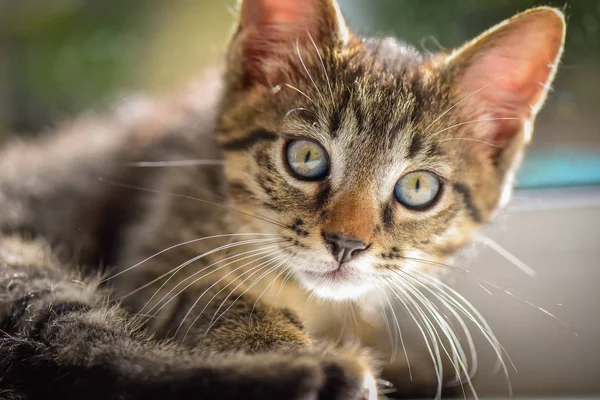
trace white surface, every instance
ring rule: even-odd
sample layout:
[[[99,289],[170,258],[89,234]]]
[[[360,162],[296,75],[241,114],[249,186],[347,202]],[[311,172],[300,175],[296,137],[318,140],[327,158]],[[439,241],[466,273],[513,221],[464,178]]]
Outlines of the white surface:
[[[518,373],[510,373],[515,396],[579,396],[600,395],[600,188],[517,192],[514,202],[484,233],[538,272],[535,278],[529,277],[492,250],[481,244],[476,246],[476,255],[460,265],[471,270],[473,275],[496,282],[502,287],[519,293],[524,299],[532,302],[555,314],[564,324],[522,301],[496,290],[491,296],[467,278],[458,275],[453,286],[475,305],[487,319],[518,369]],[[502,375],[492,373],[496,359],[478,334],[477,347],[481,350],[479,371],[474,381],[480,396],[490,395],[507,396],[506,383]]]

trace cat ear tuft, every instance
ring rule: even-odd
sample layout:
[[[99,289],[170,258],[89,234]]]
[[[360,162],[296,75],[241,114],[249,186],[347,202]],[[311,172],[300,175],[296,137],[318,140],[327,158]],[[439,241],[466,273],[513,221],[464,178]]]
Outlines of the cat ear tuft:
[[[536,115],[544,101],[555,74],[562,53],[566,30],[564,16],[559,10],[549,7],[537,7],[519,14],[497,25],[449,55],[445,65],[450,68],[454,87],[459,99],[465,99],[465,109],[476,110],[470,117],[490,120],[489,124],[477,125],[484,129],[474,129],[475,134],[481,139],[495,142],[502,147],[508,145],[513,137],[524,131],[523,141],[528,142],[530,128]]]
[[[336,0],[240,0],[239,5],[239,21],[230,46],[229,63],[237,68],[236,72],[240,74],[245,86],[256,84],[272,85],[275,76],[289,59],[290,55],[297,51],[296,46],[323,46],[347,42],[350,34]]]

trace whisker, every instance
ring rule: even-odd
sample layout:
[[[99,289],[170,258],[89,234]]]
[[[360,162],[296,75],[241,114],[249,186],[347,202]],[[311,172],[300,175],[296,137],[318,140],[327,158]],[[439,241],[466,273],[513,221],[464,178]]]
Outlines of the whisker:
[[[448,127],[442,129],[430,135],[432,136],[436,136],[439,134],[454,128],[457,127],[469,124],[480,122],[490,121],[505,120],[520,120],[520,118],[512,117],[498,117],[494,118],[484,118],[467,121],[455,124]]]
[[[343,312],[344,316],[342,326],[339,332],[337,339],[334,341],[332,341],[334,346],[339,346],[342,342],[344,335],[346,327],[348,314],[348,311],[346,307],[345,308],[346,304],[342,303],[343,305]]]
[[[293,274],[293,270],[291,267],[288,273],[284,278],[279,287],[277,295],[277,299],[279,299],[281,294],[282,289],[285,285],[288,280],[290,279]]]
[[[465,353],[457,350],[455,340],[458,341],[455,335],[441,316],[435,305],[430,300],[425,297],[417,287],[407,280],[405,279],[400,282],[402,284],[402,288],[398,288],[409,292],[412,294],[412,298],[415,302],[414,305],[423,318],[425,323],[430,327],[432,332],[453,366],[457,376],[461,375],[459,368],[459,364],[464,371],[465,367],[460,357],[454,357],[458,353]],[[451,356],[431,319],[427,316],[426,309],[448,340],[452,350],[452,354]],[[416,301],[418,300],[425,307],[425,311]]]
[[[151,168],[173,167],[192,166],[205,166],[224,165],[224,161],[216,159],[201,159],[195,160],[185,160],[163,161],[143,161],[131,162],[126,165],[132,167]]]
[[[137,190],[149,193],[169,195],[169,196],[191,200],[237,212],[241,214],[279,226],[283,228],[287,228],[285,225],[263,215],[257,213],[253,213],[238,209],[222,204],[191,196],[158,190],[131,185],[118,182],[99,177],[98,180],[118,187],[129,188],[127,189]]]
[[[458,140],[470,141],[485,144],[496,148],[500,148],[503,146],[494,143],[482,140],[471,138],[448,138],[444,139],[440,139],[439,142],[443,142],[447,141]]]
[[[515,366],[505,349],[499,342],[486,320],[481,315],[472,304],[456,291],[446,284],[439,280],[427,274],[414,269],[411,273],[416,273],[428,282],[442,287],[437,287],[438,290],[434,291],[425,284],[422,286],[435,296],[442,296],[449,302],[445,304],[451,304],[464,315],[475,324],[486,340],[489,343],[496,354],[498,361],[504,372],[507,382],[509,393],[512,393],[512,387],[509,376],[507,367],[504,361],[503,353],[515,371],[517,371]],[[406,270],[400,272],[407,274]]]
[[[137,314],[149,314],[164,301],[165,301],[170,294],[187,281],[191,279],[195,276],[205,271],[212,266],[231,258],[235,258],[235,259],[205,274],[181,290],[163,304],[152,316],[156,316],[169,304],[183,292],[198,281],[236,262],[242,261],[242,260],[267,253],[271,251],[270,247],[277,247],[275,246],[268,246],[262,248],[244,252],[212,264],[203,268],[179,282],[172,288],[146,312],[144,313],[145,308],[149,306],[154,297],[162,290],[166,283],[156,290],[152,296],[144,305]],[[176,267],[174,272],[169,271],[154,279],[150,282],[120,298],[120,300],[151,285],[155,282],[163,278],[168,274],[172,274],[170,278],[183,267],[194,261],[193,259]],[[242,257],[242,255],[250,253],[253,254]]]
[[[219,267],[210,272],[215,272],[225,267],[234,263],[250,257],[268,252],[279,244],[286,241],[279,241],[266,246],[237,254],[215,262],[197,271],[179,282],[167,293],[163,297],[157,304],[162,303],[176,288],[197,275],[222,262],[234,259],[234,260]],[[143,310],[151,303],[154,298],[175,275],[175,274],[188,265],[202,258],[207,255],[214,253],[218,250],[225,250],[247,244],[253,244],[256,242],[248,241],[240,242],[229,244],[194,257],[178,266],[165,274],[154,280],[161,279],[170,273],[171,275],[155,292],[153,296],[148,300],[142,309]],[[203,276],[204,277],[208,276],[210,273]]]
[[[355,327],[355,331],[358,337],[359,335],[360,337],[360,326],[354,310],[354,304],[350,304],[350,312],[352,317],[354,321]]]
[[[329,90],[331,96],[332,104],[335,104],[335,99],[333,93],[332,88],[325,64],[318,48],[310,32],[307,29],[307,33],[310,40],[316,52],[321,64],[326,80]]]
[[[193,279],[196,275],[202,273],[205,269],[196,272],[180,282],[158,301],[148,312],[150,312],[165,300],[175,289],[191,279],[194,280],[188,284],[158,308],[154,313],[157,314],[172,301],[186,290],[194,285],[201,280],[214,273],[232,264],[252,257],[259,256],[240,266],[235,268],[212,284],[198,297],[197,302],[211,289],[228,276],[252,263],[263,259],[268,258],[272,255],[282,251],[283,250],[273,250],[264,248],[258,253],[254,254],[237,259],[212,270],[197,278]]]
[[[468,95],[464,97],[455,104],[449,108],[441,114],[433,121],[426,127],[422,131],[426,131],[445,115],[453,109],[462,103],[478,93],[488,87],[491,84],[487,84],[474,91]]]
[[[477,360],[476,351],[471,338],[470,332],[462,319],[450,305],[446,300],[439,296],[433,291],[420,279],[403,270],[405,274],[405,278],[409,279],[433,295],[437,299],[449,310],[461,325],[467,338],[471,352],[472,365],[469,370],[468,363],[465,352],[457,336],[452,328],[441,316],[438,307],[433,303],[415,286],[407,280],[403,281],[411,286],[414,291],[414,295],[429,311],[434,318],[450,344],[452,351],[451,363],[453,364],[456,374],[456,381],[460,383],[462,388],[463,380],[463,372],[468,385],[475,395],[476,393],[471,384],[471,379],[477,367]]]
[[[426,333],[425,330],[419,322],[419,320],[412,311],[412,307],[407,303],[415,303],[409,296],[403,296],[403,292],[398,292],[394,290],[390,281],[386,279],[385,281],[393,294],[408,313],[415,323],[423,338],[433,364],[438,384],[435,398],[437,399],[441,398],[441,391],[443,383],[443,365],[442,365],[438,347],[434,335],[433,336],[428,328]]]
[[[323,96],[318,86],[314,80],[307,67],[302,57],[299,46],[299,40],[297,37],[295,47],[296,48],[296,52],[304,70],[305,71],[316,90],[322,100]]]
[[[237,233],[233,234],[229,234],[213,235],[206,237],[198,238],[179,243],[166,248],[146,258],[132,266],[125,269],[105,279],[100,282],[101,284],[113,279],[129,271],[162,254],[176,248],[193,243],[199,242],[210,239],[226,237],[247,236],[277,236],[273,239],[281,238],[281,236],[276,234],[256,233]]]
[[[577,332],[573,331],[572,327],[554,314],[542,307],[526,299],[515,291],[511,289],[507,289],[502,287],[495,282],[477,277],[471,274],[471,271],[431,260],[402,256],[401,258],[405,260],[410,260],[429,265],[448,269],[454,272],[459,272],[464,274],[471,279],[473,279],[475,283],[489,294],[493,294],[487,288],[482,285],[482,283],[494,288],[513,298],[526,304],[546,314],[554,319],[570,331],[576,336],[578,336]]]
[[[300,111],[307,112],[308,112],[316,116],[316,114],[311,110],[304,107],[296,107],[286,112],[284,117],[286,118],[290,116],[292,113]]]
[[[384,289],[382,292],[384,295],[388,305],[393,317],[398,334],[399,333],[401,344],[405,357],[407,364],[409,375],[411,382],[413,379],[412,371],[405,344],[403,338],[402,331],[398,320],[396,316],[395,311]],[[397,350],[397,342],[395,345],[394,354]]]
[[[250,320],[251,318],[253,313],[256,307],[256,306],[260,299],[278,278],[283,274],[287,272],[289,273],[291,270],[291,268],[284,268],[279,274],[275,276],[275,277],[271,282],[259,295],[256,299],[251,310],[250,315]],[[286,261],[292,257],[288,257]]]
[[[206,328],[206,333],[216,324],[217,320],[221,317],[246,293],[254,286],[266,276],[277,269],[286,262],[290,258],[285,254],[280,256],[273,259],[259,270],[254,272],[237,284],[237,286],[232,289],[228,295],[214,313],[212,318],[207,329]],[[263,270],[267,267],[273,263],[277,262],[282,259],[284,260],[273,267],[271,267],[258,278],[235,299],[219,316],[215,318],[215,317],[221,309],[224,304],[237,289],[253,276]]]
[[[495,251],[504,258],[527,275],[531,277],[536,277],[536,271],[528,265],[506,249],[496,242],[489,237],[479,232],[475,234],[475,239],[481,242],[489,247]]]
[[[258,265],[253,267],[237,276],[230,282],[217,292],[206,304],[199,314],[197,315],[188,328],[184,336],[183,341],[187,336],[192,328],[207,308],[210,303],[221,293],[236,281],[246,274],[252,271],[252,273],[241,282],[233,289],[230,292],[222,302],[214,313],[204,334],[206,335],[215,323],[215,316],[237,288],[255,274],[267,269],[274,262],[285,257],[285,253],[281,255],[261,263]],[[230,309],[236,301],[234,301],[227,309],[226,311]],[[177,331],[182,327],[181,323]],[[253,286],[252,284],[247,290]],[[224,313],[218,317],[220,318]],[[239,299],[240,295],[236,300]]]
[[[317,106],[316,102],[310,97],[305,93],[296,87],[290,84],[286,83],[283,85],[285,86],[293,90],[294,90],[302,95],[306,98],[313,103],[313,105]]]
[[[380,307],[385,326],[386,326],[386,331],[387,333],[390,346],[393,346],[394,341],[393,339],[391,326],[384,307],[380,301]],[[390,363],[394,361],[395,359],[395,354],[393,354],[390,358]]]
[[[272,267],[255,281],[245,290],[230,304],[228,308],[223,311],[217,318],[213,320],[209,327],[207,328],[206,332],[208,332],[225,313],[246,293],[255,285],[261,280],[269,274],[279,268],[283,265],[288,261],[290,257],[289,256],[278,264]],[[273,279],[266,288],[270,287],[285,270],[284,270]],[[253,311],[258,301],[264,292],[264,290],[258,297],[255,302],[253,306],[252,310]],[[232,294],[237,288],[237,287],[232,290]],[[250,317],[252,315],[251,311]]]
[[[239,270],[254,262],[262,259],[271,257],[276,254],[282,253],[284,249],[273,251],[273,252],[254,260],[234,269],[213,283],[197,298],[183,318],[176,331],[175,336],[178,334],[188,316],[189,316],[202,297],[210,290],[222,281]],[[240,275],[235,277],[235,279],[220,290],[210,299],[192,323],[186,334],[187,334],[193,325],[200,317],[214,298],[229,286],[233,282],[240,277],[258,268],[260,268],[272,260],[268,260],[256,266],[252,267],[246,271],[242,272]],[[194,284],[202,278],[199,278],[186,287],[186,288]]]

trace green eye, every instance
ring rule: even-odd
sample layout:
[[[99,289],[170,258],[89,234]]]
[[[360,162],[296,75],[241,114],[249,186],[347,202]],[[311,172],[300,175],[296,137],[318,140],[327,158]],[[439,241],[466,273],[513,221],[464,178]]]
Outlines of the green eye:
[[[438,197],[441,186],[441,182],[438,176],[430,172],[424,171],[415,171],[407,174],[398,180],[394,189],[394,193],[397,200],[404,206],[410,209],[416,210],[423,209],[433,204]]]
[[[329,172],[329,157],[325,149],[319,144],[311,140],[298,139],[288,142],[286,149],[286,160],[290,169],[297,178],[304,180],[319,180],[324,178]]]

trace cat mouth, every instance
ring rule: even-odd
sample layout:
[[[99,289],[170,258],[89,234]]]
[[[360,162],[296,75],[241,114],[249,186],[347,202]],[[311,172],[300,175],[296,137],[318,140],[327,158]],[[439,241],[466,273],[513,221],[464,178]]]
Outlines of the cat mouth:
[[[346,282],[355,278],[355,274],[349,266],[345,264],[341,264],[334,269],[332,269],[325,271],[303,270],[300,272],[307,277],[314,280],[319,280],[325,283],[337,283]]]
[[[369,280],[354,267],[344,264],[338,267],[337,263],[332,269],[329,263],[328,268],[324,266],[322,270],[300,270],[296,272],[301,283],[308,289],[323,298],[335,299],[340,300],[355,299],[372,289],[372,285],[367,281]]]

